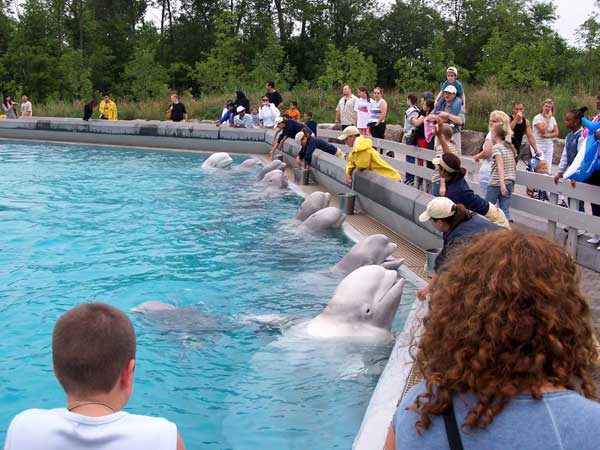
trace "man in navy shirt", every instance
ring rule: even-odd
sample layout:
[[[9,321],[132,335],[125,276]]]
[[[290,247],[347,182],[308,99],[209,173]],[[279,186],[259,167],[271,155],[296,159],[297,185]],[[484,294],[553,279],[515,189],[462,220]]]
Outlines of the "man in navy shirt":
[[[309,135],[313,133],[305,124],[289,118],[279,117],[274,121],[274,129],[275,133],[272,148],[270,152],[271,159],[276,150],[282,148],[283,144],[288,137],[294,139],[299,132],[303,130],[307,130]]]

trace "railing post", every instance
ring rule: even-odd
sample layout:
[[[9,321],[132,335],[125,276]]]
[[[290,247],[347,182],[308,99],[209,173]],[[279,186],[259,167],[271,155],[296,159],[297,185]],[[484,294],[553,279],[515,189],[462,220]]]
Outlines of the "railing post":
[[[557,222],[552,220],[548,219],[547,232],[548,236],[552,239],[556,239],[556,234]],[[558,194],[550,192],[549,195],[549,200],[550,204],[555,205],[559,204],[558,203]]]
[[[573,256],[576,256],[577,249],[578,233],[577,228],[568,225],[568,233],[566,246]],[[568,198],[568,203],[570,209],[578,211],[579,209],[579,200],[571,198]]]

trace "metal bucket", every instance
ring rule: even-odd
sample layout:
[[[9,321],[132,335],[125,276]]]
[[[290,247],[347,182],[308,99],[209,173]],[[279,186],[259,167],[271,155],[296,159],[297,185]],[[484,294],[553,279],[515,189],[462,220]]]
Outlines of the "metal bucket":
[[[356,198],[356,194],[352,193],[338,193],[338,199],[339,209],[343,211],[347,215],[353,215],[354,211]]]
[[[435,262],[437,257],[440,253],[442,249],[441,248],[437,248],[435,249],[429,249],[425,251],[426,255],[425,270],[427,274],[431,277],[434,275],[435,271],[434,272]]]
[[[301,185],[307,185],[309,184],[310,174],[310,169],[302,169],[296,168],[294,171],[294,179],[296,184]]]

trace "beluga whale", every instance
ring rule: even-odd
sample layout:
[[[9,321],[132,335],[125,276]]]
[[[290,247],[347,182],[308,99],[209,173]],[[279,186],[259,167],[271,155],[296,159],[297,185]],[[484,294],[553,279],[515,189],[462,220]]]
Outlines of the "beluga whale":
[[[233,161],[229,154],[225,152],[218,152],[209,156],[204,162],[201,167],[205,169],[208,168],[214,168],[223,169],[227,168],[231,165]]]
[[[318,191],[312,193],[304,200],[299,208],[295,217],[298,220],[303,221],[313,214],[329,206],[331,198],[331,194],[323,192]]]
[[[370,265],[380,265],[387,269],[394,270],[398,269],[403,263],[405,259],[400,259],[392,258],[392,253],[396,250],[397,245],[391,242],[389,238],[382,234],[375,234],[362,239],[354,245],[351,249],[336,265],[331,268],[333,272],[346,275],[363,266]]]
[[[403,289],[404,281],[395,270],[389,270],[377,265],[370,265],[359,268],[351,273],[339,284],[325,309],[316,317],[308,323],[307,331],[310,336],[321,338],[358,338],[382,342],[394,340],[391,329],[394,318],[400,303]]]
[[[260,164],[261,164],[259,160],[255,158],[250,158],[243,161],[243,162],[238,165],[234,166],[233,169],[237,171],[250,171],[260,166]]]
[[[267,173],[261,181],[261,184],[267,185],[269,187],[277,189],[284,189],[288,187],[288,178],[282,170],[274,170]]]
[[[315,232],[320,232],[332,229],[337,229],[341,228],[346,216],[341,210],[335,207],[327,207],[314,213],[310,216],[300,225],[300,229]]]
[[[264,178],[266,174],[274,170],[279,170],[284,171],[286,167],[286,164],[279,160],[276,160],[272,161],[264,167],[263,168],[259,173],[256,178],[256,179],[260,181]]]

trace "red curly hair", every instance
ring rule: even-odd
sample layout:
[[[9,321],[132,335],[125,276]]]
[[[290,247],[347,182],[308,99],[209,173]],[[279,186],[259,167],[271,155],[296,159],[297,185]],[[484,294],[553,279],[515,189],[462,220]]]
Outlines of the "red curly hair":
[[[594,339],[590,309],[579,287],[579,272],[575,260],[560,245],[540,236],[507,230],[479,235],[459,250],[432,281],[429,312],[423,321],[424,333],[418,344],[412,343],[417,350],[415,361],[426,382],[426,392],[418,396],[412,408],[421,415],[415,426],[418,431],[429,428],[432,416],[444,414],[454,393],[471,392],[478,396],[478,404],[464,417],[464,423],[469,429],[486,428],[516,394],[530,392],[534,398],[541,399],[543,385],[549,383],[554,386],[579,391],[587,398],[599,401],[590,371],[597,363],[599,355]]]

